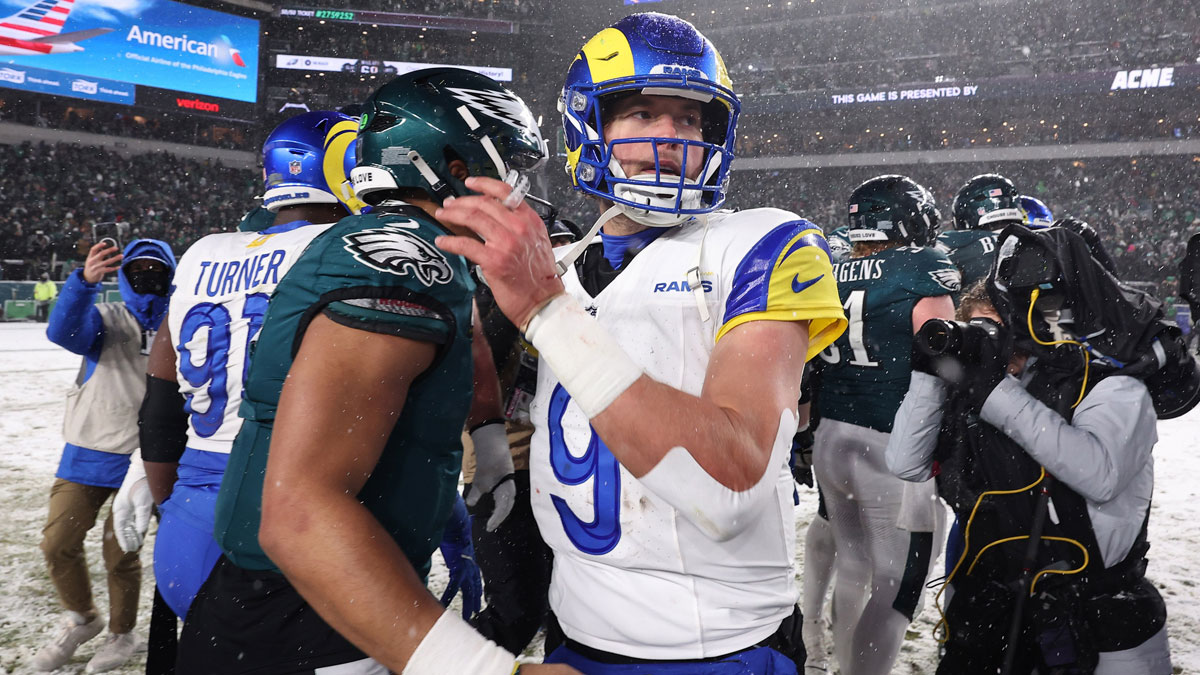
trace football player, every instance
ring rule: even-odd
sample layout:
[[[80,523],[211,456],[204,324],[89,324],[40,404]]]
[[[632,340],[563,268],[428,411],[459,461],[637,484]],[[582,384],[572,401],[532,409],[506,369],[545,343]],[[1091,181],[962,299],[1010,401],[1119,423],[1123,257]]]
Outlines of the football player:
[[[238,412],[252,344],[256,340],[272,292],[312,239],[362,205],[348,192],[341,192],[347,166],[352,166],[356,124],[352,117],[318,110],[293,117],[272,130],[263,147],[265,178],[264,209],[273,215],[275,223],[260,231],[212,234],[193,244],[180,261],[168,315],[153,344],[148,371],[148,390],[141,413],[142,452],[151,491],[162,513],[155,549],[155,577],[160,594],[177,616],[184,617],[197,590],[221,553],[211,535],[214,504],[233,441],[242,422]]]
[[[479,177],[467,183],[483,195],[460,198],[438,211],[440,220],[475,231],[484,241],[462,236],[439,238],[438,246],[478,262],[500,307],[539,352],[538,381],[530,415],[535,427],[530,456],[533,508],[542,534],[555,554],[549,601],[563,635],[562,645],[548,650],[547,663],[566,663],[588,673],[794,673],[803,657],[793,569],[795,538],[792,477],[788,467],[804,363],[835,339],[845,325],[824,237],[816,226],[787,211],[762,208],[733,213],[716,211],[723,204],[740,104],[713,43],[676,16],[649,13],[627,16],[586,43],[570,67],[560,104],[573,187],[600,200],[606,210],[578,246],[555,254],[536,212],[516,202],[507,183]]]
[[[930,192],[906,176],[888,175],[872,178],[855,189],[848,200],[849,238],[855,244],[852,258],[833,267],[850,324],[848,330],[821,356],[824,361],[816,401],[821,423],[816,433],[813,457],[815,478],[821,486],[836,549],[833,601],[834,653],[844,675],[887,675],[898,652],[907,626],[920,609],[924,584],[942,541],[945,516],[932,483],[908,484],[890,475],[883,456],[895,414],[908,387],[913,334],[930,318],[953,318],[954,306],[950,294],[959,290],[960,274],[948,257],[929,246],[936,238],[939,215]],[[820,605],[820,599],[805,598],[806,609]]]
[[[438,205],[468,193],[462,181],[470,175],[506,176],[511,169],[534,169],[545,157],[545,145],[525,104],[487,77],[452,67],[406,73],[381,87],[364,103],[352,176],[357,195],[375,208],[370,214],[348,217],[315,236],[276,288],[261,325],[243,395],[243,424],[233,443],[228,470],[217,497],[214,535],[223,552],[195,599],[180,638],[178,673],[461,673],[512,673],[516,657],[479,635],[429,594],[423,581],[456,499],[461,456],[459,435],[472,404],[472,284],[465,260],[434,248],[432,238],[448,231],[430,215]]]
[[[1026,217],[1018,201],[1018,193],[1012,182],[1002,175],[992,173],[978,175],[967,181],[959,190],[953,202],[953,230],[941,233],[937,240],[938,247],[947,254],[962,274],[962,288],[967,288],[986,276],[995,257],[997,233],[1011,223],[1025,223]]]

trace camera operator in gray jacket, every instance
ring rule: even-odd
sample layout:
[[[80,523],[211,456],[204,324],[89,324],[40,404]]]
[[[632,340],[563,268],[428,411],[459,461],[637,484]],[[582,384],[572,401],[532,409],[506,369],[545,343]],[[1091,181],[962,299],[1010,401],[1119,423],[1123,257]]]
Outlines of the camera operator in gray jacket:
[[[1171,671],[1164,602],[1145,576],[1149,509],[1153,488],[1153,446],[1157,440],[1156,419],[1181,414],[1194,405],[1200,379],[1177,334],[1168,329],[1157,301],[1121,285],[1088,255],[1085,242],[1066,230],[1029,231],[1011,227],[1000,234],[998,258],[989,277],[962,298],[958,322],[927,322],[916,340],[913,377],[885,453],[889,469],[902,479],[920,481],[936,475],[939,493],[958,514],[963,536],[949,581],[953,589],[946,613],[946,649],[938,673],[1079,673],[1168,675]]]

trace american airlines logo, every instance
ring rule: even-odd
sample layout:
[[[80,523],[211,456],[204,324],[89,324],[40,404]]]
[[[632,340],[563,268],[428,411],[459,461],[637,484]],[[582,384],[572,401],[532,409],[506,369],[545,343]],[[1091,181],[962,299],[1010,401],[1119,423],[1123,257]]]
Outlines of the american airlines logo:
[[[157,47],[169,50],[208,56],[219,61],[229,59],[238,67],[245,67],[245,63],[240,54],[239,50],[234,47],[228,37],[222,35],[218,41],[208,42],[189,38],[188,34],[178,35],[173,35],[144,30],[135,24],[130,29],[126,38],[127,42],[135,42],[142,45]]]
[[[17,84],[21,84],[25,83],[26,77],[26,72],[17,70],[10,68],[0,68],[0,80]]]
[[[1138,89],[1169,87],[1173,86],[1174,67],[1136,70],[1118,71],[1109,90]]]
[[[98,93],[98,84],[99,83],[85,80],[77,79],[72,81],[72,91],[88,94],[94,94]]]

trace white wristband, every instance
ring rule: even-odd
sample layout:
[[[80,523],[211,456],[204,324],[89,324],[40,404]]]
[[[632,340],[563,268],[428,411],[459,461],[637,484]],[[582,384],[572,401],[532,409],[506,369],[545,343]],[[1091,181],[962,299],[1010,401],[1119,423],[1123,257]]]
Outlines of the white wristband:
[[[450,610],[446,610],[422,640],[402,671],[403,675],[442,675],[446,673],[467,673],[483,675],[512,675],[517,665],[515,656],[482,636]]]
[[[562,293],[546,305],[529,321],[525,334],[527,339],[539,352],[563,386],[589,419],[596,417],[642,375],[642,370],[624,351],[611,335],[570,296]]]

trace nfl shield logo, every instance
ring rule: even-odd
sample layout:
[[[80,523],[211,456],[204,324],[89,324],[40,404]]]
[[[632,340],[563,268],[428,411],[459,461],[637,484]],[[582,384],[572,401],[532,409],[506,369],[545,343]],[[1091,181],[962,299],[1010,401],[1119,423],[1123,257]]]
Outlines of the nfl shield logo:
[[[990,189],[989,194],[990,197],[996,197],[1002,195],[1002,189],[998,188]]]
[[[302,164],[300,160],[293,160],[289,162],[289,170],[290,174],[295,175],[299,175],[302,170]]]
[[[977,214],[981,216],[985,214],[986,213],[986,209],[982,207],[977,208]]]
[[[858,212],[858,204],[850,204],[849,207],[849,214],[853,214]]]

